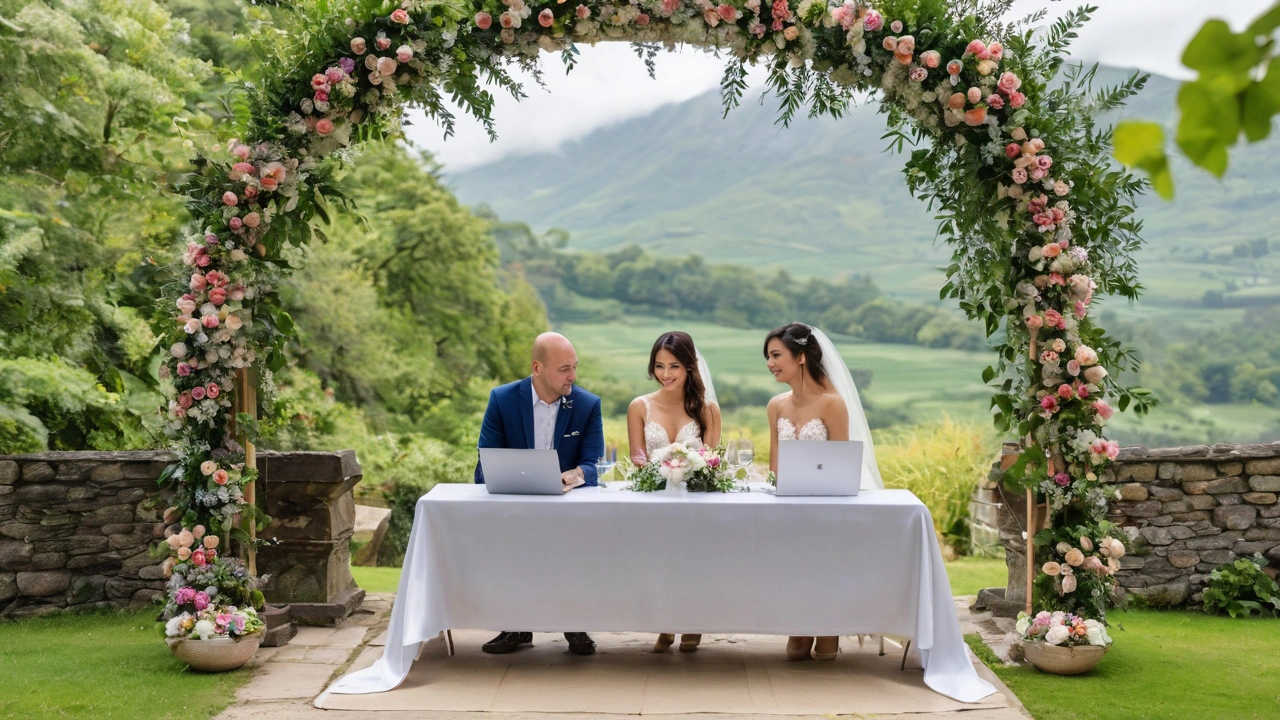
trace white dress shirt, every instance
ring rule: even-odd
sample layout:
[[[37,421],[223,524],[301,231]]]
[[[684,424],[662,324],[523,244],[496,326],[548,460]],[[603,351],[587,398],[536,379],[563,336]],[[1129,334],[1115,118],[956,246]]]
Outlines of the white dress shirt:
[[[541,400],[535,389],[532,394],[533,406],[534,438],[534,449],[554,449],[554,434],[560,403],[559,398],[549,404]]]

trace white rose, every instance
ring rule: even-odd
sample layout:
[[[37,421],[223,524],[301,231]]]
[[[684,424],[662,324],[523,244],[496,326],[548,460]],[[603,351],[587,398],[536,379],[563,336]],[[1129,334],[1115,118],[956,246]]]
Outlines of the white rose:
[[[188,349],[185,343],[181,342],[175,342],[170,349],[171,354],[174,358],[181,359],[187,356]]]
[[[1069,630],[1064,625],[1057,625],[1050,628],[1046,633],[1045,640],[1048,644],[1055,645],[1060,645],[1067,640],[1070,634]],[[199,628],[199,624],[197,624],[197,629]]]
[[[199,636],[201,640],[206,640],[215,633],[215,623],[209,620],[202,620],[197,622],[194,629],[194,633]]]
[[[182,631],[180,626],[186,614],[185,612],[183,615],[176,616],[167,622],[165,628],[165,633],[167,637],[177,637]]]
[[[1086,636],[1090,645],[1101,646],[1109,644],[1109,639],[1107,636],[1104,626],[1096,620],[1089,619],[1084,622],[1087,632]]]
[[[1023,613],[1020,613],[1019,617],[1015,626],[1016,631],[1021,635],[1025,635],[1026,630],[1030,627],[1031,619]]]

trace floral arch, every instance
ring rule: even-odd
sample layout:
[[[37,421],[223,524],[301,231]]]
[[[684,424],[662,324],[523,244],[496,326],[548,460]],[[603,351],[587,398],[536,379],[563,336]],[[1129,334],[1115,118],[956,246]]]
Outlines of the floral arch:
[[[225,531],[262,519],[244,499],[254,475],[237,440],[232,391],[238,369],[258,367],[263,391],[270,393],[272,371],[284,363],[280,347],[293,328],[271,291],[288,268],[289,249],[309,243],[332,198],[342,198],[334,173],[358,142],[395,133],[403,105],[419,103],[451,132],[445,94],[493,130],[485,81],[520,96],[520,87],[505,70],[512,64],[534,71],[541,52],[559,52],[570,67],[577,61],[574,43],[629,40],[649,66],[658,49],[684,42],[729,56],[722,87],[726,113],[740,101],[749,63],[765,63],[784,125],[800,110],[839,116],[858,94],[877,90],[892,147],[911,150],[904,173],[910,190],[938,213],[939,234],[954,251],[941,296],[955,298],[970,318],[983,322],[997,361],[984,372],[997,426],[1023,439],[1024,453],[1007,475],[1049,497],[1052,525],[1036,541],[1065,564],[1069,547],[1087,553],[1108,533],[1106,469],[1119,447],[1103,435],[1114,406],[1145,405],[1143,391],[1118,385],[1115,370],[1131,367],[1135,360],[1094,323],[1090,310],[1096,293],[1135,298],[1139,289],[1131,253],[1140,245],[1132,202],[1145,184],[1109,164],[1110,130],[1094,126],[1093,113],[1116,108],[1143,85],[1142,77],[1094,93],[1089,70],[1063,66],[1062,52],[1090,10],[1078,10],[1047,28],[1035,29],[1043,14],[1012,24],[1002,20],[1013,0],[802,0],[542,0],[405,0],[401,3],[353,0],[320,16],[289,56],[279,58],[280,74],[252,87],[243,138],[209,148],[186,187],[194,220],[183,251],[181,279],[164,298],[173,318],[165,376],[173,385],[168,424],[180,459],[165,477],[179,499],[168,520]],[[1117,552],[1105,552],[1074,574],[1039,575],[1040,604],[1103,617]],[[252,420],[240,415],[240,433]]]

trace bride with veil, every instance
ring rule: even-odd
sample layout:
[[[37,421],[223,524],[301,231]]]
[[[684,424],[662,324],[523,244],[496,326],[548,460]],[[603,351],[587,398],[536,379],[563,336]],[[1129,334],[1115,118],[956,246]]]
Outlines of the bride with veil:
[[[627,416],[628,436],[632,462],[638,466],[646,463],[653,453],[674,443],[717,447],[721,434],[721,418],[707,365],[688,333],[675,331],[662,334],[653,345],[648,362],[648,377],[659,384],[659,390],[635,398],[629,405]],[[682,652],[696,651],[701,639],[701,634],[683,634],[679,647]],[[674,642],[674,633],[662,633],[653,647],[655,652],[665,652]]]
[[[876,462],[869,428],[852,375],[831,340],[817,328],[793,322],[766,335],[764,353],[768,368],[778,382],[788,384],[791,389],[771,399],[768,406],[770,430],[770,470],[777,471],[778,443],[792,440],[857,440],[863,443],[862,489],[882,488],[883,484]],[[793,636],[788,639],[787,654],[791,660],[835,660],[839,651],[839,636]]]

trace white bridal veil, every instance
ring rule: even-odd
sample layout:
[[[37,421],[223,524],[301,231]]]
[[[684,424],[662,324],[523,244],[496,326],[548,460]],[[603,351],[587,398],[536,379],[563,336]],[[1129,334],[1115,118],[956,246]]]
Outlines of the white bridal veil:
[[[848,410],[849,420],[849,439],[863,442],[863,454],[862,458],[863,470],[861,484],[861,489],[882,489],[884,485],[876,462],[872,438],[868,422],[854,381],[846,363],[830,339],[818,328],[809,325],[812,334],[817,340],[822,351],[822,367],[833,387],[844,400]]]
[[[696,355],[699,374],[704,384],[704,402],[718,405],[717,398],[709,368],[704,356],[695,348]]]

